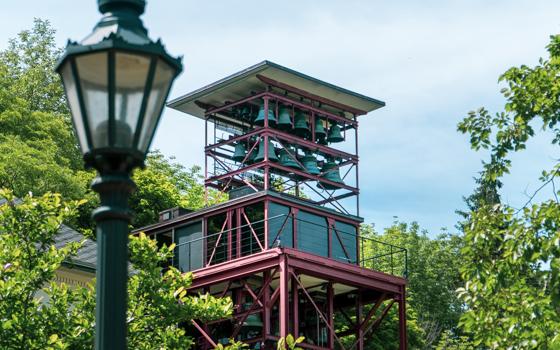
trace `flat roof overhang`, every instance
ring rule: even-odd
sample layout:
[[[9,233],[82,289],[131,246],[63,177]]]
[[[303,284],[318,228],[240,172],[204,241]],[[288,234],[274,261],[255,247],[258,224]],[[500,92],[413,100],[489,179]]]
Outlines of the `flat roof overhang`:
[[[210,106],[221,107],[225,101],[235,101],[248,97],[248,93],[252,91],[257,92],[265,91],[269,85],[266,81],[278,82],[280,86],[288,86],[328,101],[347,107],[357,115],[363,115],[385,106],[385,102],[336,86],[272,62],[266,60],[257,64],[196,90],[174,99],[168,102],[167,106],[176,110],[204,119],[205,109],[200,106]]]

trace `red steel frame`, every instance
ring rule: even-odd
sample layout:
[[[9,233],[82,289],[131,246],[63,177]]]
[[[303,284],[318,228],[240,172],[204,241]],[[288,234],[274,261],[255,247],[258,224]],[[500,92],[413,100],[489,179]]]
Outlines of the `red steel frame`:
[[[321,205],[329,204],[335,209],[346,214],[351,214],[339,201],[351,197],[356,197],[356,215],[359,215],[359,183],[357,146],[358,128],[357,114],[353,113],[351,119],[337,115],[314,106],[314,101],[308,104],[287,97],[270,90],[217,107],[206,105],[205,130],[205,185],[224,191],[229,190],[231,185],[247,185],[258,191],[257,185],[251,183],[242,177],[243,174],[260,169],[263,173],[263,189],[269,189],[271,173],[286,177],[293,182],[293,185],[286,187],[285,191],[296,188],[296,194],[299,195],[299,187],[303,185],[321,198],[317,203]],[[306,140],[283,131],[269,127],[268,118],[264,118],[264,126],[250,129],[250,125],[240,120],[234,120],[229,117],[229,110],[236,106],[260,100],[264,100],[264,112],[268,116],[269,100],[280,102],[305,110],[310,113],[309,120],[311,130],[312,140]],[[288,143],[319,152],[326,155],[344,160],[334,170],[350,165],[343,176],[343,180],[354,169],[356,187],[337,183],[322,178],[322,173],[316,176],[301,170],[285,167],[268,159],[269,139],[276,141],[281,145]],[[354,154],[316,143],[314,138],[315,116],[320,113],[322,119],[342,124],[342,128],[346,134],[347,125],[355,130],[355,150]],[[242,135],[232,137],[226,140],[214,140],[214,144],[209,144],[208,136],[208,123],[217,121],[239,126],[244,125],[251,130]],[[256,141],[251,143],[246,157],[235,169],[227,164],[228,154],[221,152],[224,147],[233,147],[236,142],[247,141],[256,137]],[[255,149],[261,139],[264,139],[264,160],[250,165],[245,164],[249,154]],[[306,182],[319,181],[334,186],[345,192],[335,195],[335,191],[329,191],[319,192]],[[220,174],[209,174],[209,159],[219,166],[225,171]],[[351,113],[356,112],[349,107],[337,104],[331,100],[328,104],[351,109]],[[295,156],[289,152],[290,156],[301,165]],[[319,98],[313,95],[308,98]],[[276,103],[276,113],[279,107]],[[266,77],[259,77],[262,81]],[[277,86],[283,84],[276,82]]]
[[[186,222],[174,221],[172,227],[178,227],[188,223],[203,220],[203,237],[214,234],[220,237],[229,236],[225,261],[217,263],[213,262],[215,247],[206,257],[207,247],[204,247],[204,267],[195,271],[191,291],[206,291],[218,287],[222,289],[214,293],[218,296],[246,294],[251,296],[252,302],[248,310],[239,310],[239,295],[237,299],[238,311],[234,313],[235,326],[229,337],[234,338],[238,335],[245,320],[252,314],[259,314],[263,322],[261,336],[257,339],[247,339],[247,343],[263,342],[266,349],[273,347],[270,343],[288,334],[299,334],[298,298],[309,300],[326,327],[328,334],[327,344],[323,347],[305,343],[300,346],[308,349],[363,349],[390,309],[397,303],[399,320],[400,350],[407,349],[406,329],[405,292],[406,279],[368,269],[355,264],[334,260],[332,256],[332,241],[340,238],[333,222],[338,221],[359,227],[359,219],[309,205],[302,202],[266,194],[262,196],[243,198],[188,218]],[[328,257],[323,257],[298,250],[298,236],[306,232],[298,232],[297,215],[301,209],[324,217],[328,225]],[[268,248],[275,239],[276,232],[270,232],[268,224],[270,218],[268,208],[271,202],[285,205],[291,208],[281,226],[281,230],[287,225],[288,217],[292,217],[293,248]],[[322,311],[308,291],[312,288],[299,280],[309,276],[323,280],[327,290],[326,311]],[[245,211],[246,206],[262,202],[264,210],[264,236],[260,242]],[[259,243],[260,251],[246,256],[241,256],[241,234],[240,225],[248,225],[252,235]],[[350,311],[340,307],[333,287],[338,285],[354,288],[356,301]],[[212,339],[210,331],[214,323],[202,324],[195,322],[193,326],[200,335],[199,348],[212,349],[219,339]],[[219,223],[220,232],[208,232],[207,219],[223,214],[225,220]],[[333,321],[335,314],[344,316],[348,321],[348,330],[336,332]],[[144,231],[148,234],[168,231],[170,226],[163,223]],[[355,335],[354,343],[345,348],[339,339],[349,335]],[[246,282],[252,276],[261,276],[262,284],[251,286]],[[274,334],[271,324],[274,320],[279,326],[279,334]],[[356,258],[360,262],[360,246],[356,244]],[[278,309],[278,320],[272,317],[274,308]],[[232,228],[232,220],[235,216],[238,227]],[[237,235],[236,245],[231,244],[233,235]],[[271,281],[275,281],[276,286],[272,287]],[[220,238],[214,244],[218,246]],[[363,310],[370,304],[369,310]],[[355,317],[347,316],[348,312]]]
[[[234,260],[235,262],[213,265],[194,272],[192,291],[208,289],[213,286],[223,286],[220,295],[233,294],[241,292],[250,294],[253,301],[248,309],[233,314],[234,327],[230,337],[235,338],[239,333],[247,317],[252,314],[259,314],[263,323],[260,337],[245,340],[249,345],[261,341],[265,349],[273,349],[273,342],[289,334],[301,334],[298,327],[301,322],[298,313],[299,298],[303,298],[310,302],[328,332],[327,344],[320,346],[304,342],[299,346],[309,349],[354,349],[363,350],[371,337],[394,305],[398,305],[400,345],[398,349],[407,350],[405,303],[405,279],[343,263],[290,248],[275,248]],[[327,299],[322,304],[327,306],[324,312],[308,290],[317,287],[306,285],[301,280],[306,277],[320,278],[326,286]],[[348,295],[335,296],[334,291],[334,284],[355,287],[351,295],[356,297],[355,305],[340,305],[340,298]],[[202,340],[201,349],[211,349],[217,341],[201,327],[197,327]],[[335,314],[347,317],[349,328],[344,331],[336,331],[334,323]],[[249,286],[246,281],[255,276],[262,276],[262,283],[255,286]],[[349,335],[355,335],[355,340],[349,347],[342,342],[341,338]],[[345,307],[354,311],[357,318],[353,319],[346,315]],[[271,327],[273,321],[277,322],[278,334],[274,333]],[[278,310],[278,319],[271,319],[274,309]],[[364,309],[369,305],[369,310],[364,314]],[[276,287],[271,285],[274,280]]]
[[[262,321],[260,336],[242,340],[249,344],[261,343],[260,349],[274,349],[273,342],[289,334],[301,335],[300,325],[305,316],[300,314],[300,303],[309,306],[326,330],[327,337],[324,344],[303,343],[299,346],[306,349],[321,350],[326,349],[363,350],[390,310],[397,304],[399,340],[399,350],[407,350],[406,309],[406,279],[360,266],[360,241],[356,238],[356,262],[342,262],[333,258],[333,243],[338,240],[348,260],[350,256],[335,225],[336,221],[353,225],[359,233],[359,224],[358,123],[357,116],[366,112],[313,94],[257,74],[258,79],[269,87],[265,90],[235,101],[228,101],[218,107],[195,101],[197,105],[205,110],[205,186],[227,191],[234,186],[246,185],[252,188],[256,193],[174,219],[144,228],[147,235],[168,231],[192,222],[202,221],[203,239],[203,267],[194,271],[190,292],[209,292],[219,297],[230,296],[236,305],[232,319],[203,323],[192,320],[192,327],[200,335],[198,348],[205,350],[216,347],[218,340],[213,338],[212,329],[225,322],[231,326],[230,338],[237,338],[249,316],[258,315]],[[270,160],[268,156],[269,138],[282,147],[289,143],[342,160],[338,168],[347,167],[345,178],[353,169],[355,176],[354,185],[339,184],[300,170],[285,167]],[[233,107],[249,104],[254,105],[257,100],[264,100],[264,115],[268,117],[269,101],[276,101],[276,119],[279,102],[292,106],[292,124],[295,107],[308,112],[312,138],[307,140],[269,126],[267,117],[262,127],[256,127],[229,114]],[[297,216],[301,210],[322,216],[327,222],[328,256],[320,256],[299,250],[298,236],[303,237],[307,232],[298,232]],[[350,153],[315,143],[315,119],[318,114],[320,118],[340,124],[344,134],[352,127],[355,132],[355,151]],[[281,232],[291,216],[293,247],[274,247],[278,233],[270,232],[270,216],[269,207],[272,202],[289,206],[289,213],[282,223]],[[287,177],[285,190],[295,190],[296,197],[300,195],[300,185],[309,188],[321,199],[312,203],[269,192],[272,173]],[[256,203],[263,203],[264,216],[262,242],[245,211],[248,206]],[[241,128],[245,134],[216,141],[216,125],[218,121]],[[231,147],[241,141],[249,143],[248,152],[242,162],[236,166],[229,165]],[[258,251],[242,256],[242,224],[247,226],[251,236],[258,244]],[[245,164],[250,153],[255,150],[261,139],[264,141],[264,160],[250,165]],[[217,215],[225,215],[219,232],[208,232],[208,219]],[[318,192],[308,182],[319,181],[338,187],[339,192],[331,191]],[[243,174],[262,170],[263,186],[247,180]],[[340,201],[352,197],[356,198],[356,216],[351,215]],[[218,246],[227,238],[225,261],[214,261]],[[345,318],[348,327],[343,330],[335,330],[334,315]],[[209,121],[214,123],[214,144],[209,143]],[[210,161],[224,170],[221,174],[210,173]],[[312,296],[318,287],[324,295],[320,300]],[[216,238],[213,247],[208,245],[209,235]],[[354,342],[341,341],[346,336],[354,336]],[[330,204],[337,212],[319,207]],[[323,106],[336,109],[340,114],[327,111]],[[301,165],[292,153],[288,151],[289,156]],[[251,300],[249,307],[242,300]],[[299,100],[292,98],[294,94],[300,96]]]

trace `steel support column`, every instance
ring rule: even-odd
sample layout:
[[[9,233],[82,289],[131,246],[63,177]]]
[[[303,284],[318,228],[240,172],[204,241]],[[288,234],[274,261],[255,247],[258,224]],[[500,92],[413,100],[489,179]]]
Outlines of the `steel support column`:
[[[280,333],[280,337],[286,337],[289,333],[289,283],[290,277],[289,270],[288,259],[285,254],[280,257],[279,269],[280,275],[280,282],[279,286],[280,290],[279,327]]]

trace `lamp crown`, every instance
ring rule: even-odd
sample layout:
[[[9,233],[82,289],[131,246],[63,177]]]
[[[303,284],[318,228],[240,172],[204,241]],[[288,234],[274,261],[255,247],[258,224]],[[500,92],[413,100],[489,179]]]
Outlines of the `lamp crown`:
[[[98,7],[100,12],[104,14],[109,12],[124,11],[133,11],[138,16],[144,13],[146,2],[145,0],[98,0]]]

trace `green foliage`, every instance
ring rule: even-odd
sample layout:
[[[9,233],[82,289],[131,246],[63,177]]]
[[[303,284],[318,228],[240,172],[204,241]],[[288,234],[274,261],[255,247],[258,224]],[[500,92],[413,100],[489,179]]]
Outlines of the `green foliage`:
[[[223,349],[232,350],[237,350],[244,349],[249,347],[248,344],[246,344],[240,341],[236,341],[232,339],[230,339],[229,342],[229,344],[225,346],[223,344],[219,343],[217,345],[215,348],[215,349],[220,350],[225,350]]]
[[[141,234],[137,237],[131,235],[129,245],[132,266],[137,272],[130,277],[128,287],[128,319],[129,325],[128,346],[133,349],[151,349],[155,348],[186,349],[192,345],[192,339],[186,335],[185,330],[178,324],[194,319],[205,321],[231,316],[233,305],[229,298],[217,299],[207,294],[198,296],[188,295],[186,289],[191,283],[193,277],[189,274],[182,274],[177,269],[170,267],[162,276],[161,269],[161,264],[173,256],[174,245],[157,249],[157,242]]]
[[[10,191],[0,191],[0,197],[8,200],[8,204],[0,205],[0,348],[35,349],[91,349],[93,344],[95,313],[95,291],[93,286],[70,288],[64,284],[52,283],[56,271],[77,252],[81,243],[71,243],[61,248],[54,247],[54,238],[58,233],[60,225],[76,213],[77,202],[64,204],[59,195],[47,194],[39,198],[25,196],[20,203],[14,204],[15,198]],[[194,343],[179,324],[195,318],[204,321],[231,316],[233,306],[230,299],[217,299],[209,295],[189,295],[186,291],[193,277],[189,274],[182,274],[172,266],[162,275],[161,265],[173,255],[173,246],[158,248],[156,242],[143,235],[130,237],[130,259],[134,273],[129,277],[128,290],[128,345],[134,349],[187,349]]]
[[[173,161],[173,157],[167,158],[157,150],[148,154],[146,161],[146,167],[135,171],[133,179],[137,186],[137,190],[132,195],[129,202],[134,215],[132,226],[138,228],[157,222],[159,218],[159,212],[174,207],[181,207],[195,210],[204,207],[204,187],[201,180],[200,167],[194,166],[189,169]],[[75,173],[83,192],[83,198],[87,199],[87,205],[80,207],[80,213],[76,221],[77,227],[84,228],[94,227],[90,212],[99,205],[99,199],[97,194],[91,190],[90,185],[96,174],[92,171],[83,171]],[[209,190],[208,201],[210,205],[224,201],[227,197],[219,191]]]
[[[458,336],[454,335],[451,331],[446,331],[442,333],[441,339],[435,348],[437,350],[475,350],[476,348],[472,343],[472,342],[468,337],[464,336]]]
[[[72,130],[61,84],[59,79],[53,68],[60,51],[54,45],[54,31],[50,26],[48,21],[35,20],[32,30],[21,32],[16,39],[11,39],[8,48],[0,53],[0,131],[0,187],[10,188],[18,197],[30,192],[41,195],[50,191],[60,193],[67,199],[79,199],[84,195],[76,175],[82,165],[81,157]]]
[[[462,263],[460,253],[462,242],[461,236],[443,233],[433,238],[428,237],[427,232],[421,230],[417,223],[410,224],[395,222],[393,226],[386,229],[383,234],[376,233],[372,225],[363,225],[361,231],[362,235],[394,246],[406,248],[408,252],[407,314],[409,341],[412,348],[430,348],[436,344],[443,331],[455,329],[462,313],[462,303],[458,299],[455,291],[461,284],[459,269]],[[375,336],[379,344],[383,344],[385,348],[398,348],[398,336],[396,324],[398,319],[394,309],[388,315],[388,322],[383,323]],[[391,261],[398,266],[404,263],[404,257],[395,254],[392,260],[389,255],[379,258],[373,268],[380,270],[388,270],[387,266]],[[382,245],[372,242],[365,243],[364,256],[376,256],[368,250],[370,249],[377,253]],[[394,347],[385,347],[390,343]]]
[[[133,178],[138,188],[131,198],[131,207],[135,213],[134,226],[140,227],[157,222],[159,212],[163,210],[178,206],[195,210],[205,206],[204,197],[205,196],[200,167],[194,166],[189,169],[175,162],[173,157],[167,158],[158,151],[150,152],[146,162],[146,168],[135,172]],[[217,191],[209,190],[208,197],[209,204],[220,202],[226,199],[224,195]]]
[[[297,346],[298,344],[303,342],[305,339],[305,337],[301,336],[296,339],[295,339],[293,335],[289,334],[284,338],[280,338],[277,344],[277,350],[303,350],[302,348]]]
[[[54,70],[55,62],[61,51],[55,44],[54,31],[48,22],[36,19],[33,28],[19,33],[17,38],[10,40],[8,48],[0,53],[0,154],[0,187],[10,188],[15,195],[20,197],[30,192],[39,195],[49,192],[60,193],[64,199],[87,199],[87,204],[80,207],[78,216],[72,219],[72,225],[83,230],[91,230],[93,223],[89,214],[98,204],[97,194],[91,191],[90,186],[96,172],[83,170],[81,155],[73,132],[61,82]],[[157,222],[159,211],[178,206],[193,209],[204,207],[204,188],[201,183],[200,167],[196,166],[187,169],[158,152],[153,152],[148,156],[146,169],[136,171],[133,178],[139,189],[131,198],[131,207],[135,213],[134,228]],[[209,205],[226,199],[220,193],[212,190],[208,193]]]
[[[462,252],[464,261],[461,271],[465,284],[458,292],[468,309],[461,321],[461,325],[472,334],[475,344],[494,349],[560,349],[560,208],[554,181],[558,173],[560,164],[556,164],[551,171],[543,171],[539,190],[551,189],[550,196],[539,203],[533,203],[534,194],[520,210],[498,203],[482,203],[469,213],[467,222],[463,225],[465,233],[465,245]],[[508,86],[501,91],[507,100],[503,111],[492,116],[483,108],[469,114],[458,126],[458,130],[469,135],[472,149],[489,149],[491,159],[483,164],[482,180],[490,183],[499,181],[511,168],[510,154],[525,149],[529,140],[536,136],[552,136],[551,144],[557,144],[560,139],[559,123],[560,114],[560,36],[552,36],[548,47],[549,59],[540,59],[535,67],[522,66],[511,68],[500,77],[500,81]],[[538,135],[534,128],[539,125],[542,132]]]
[[[59,195],[47,194],[39,198],[27,196],[15,206],[12,192],[1,190],[0,197],[9,201],[0,207],[0,349],[40,349],[65,348],[64,344],[70,344],[62,339],[68,337],[79,339],[91,324],[83,323],[83,312],[87,312],[84,302],[79,299],[79,293],[70,290],[67,286],[51,283],[56,271],[64,261],[76,253],[80,243],[71,243],[60,249],[55,248],[54,240],[63,221],[75,213],[77,203],[63,204]],[[40,296],[47,299],[47,303],[41,302]],[[75,308],[69,308],[73,303]]]
[[[2,87],[6,88],[2,92],[13,98],[18,98],[26,101],[30,110],[69,116],[63,88],[59,76],[53,69],[62,50],[56,47],[54,35],[55,31],[51,26],[49,21],[36,18],[32,29],[20,32],[17,38],[10,40],[7,49],[0,53],[0,61],[4,67],[0,71],[2,75]]]

